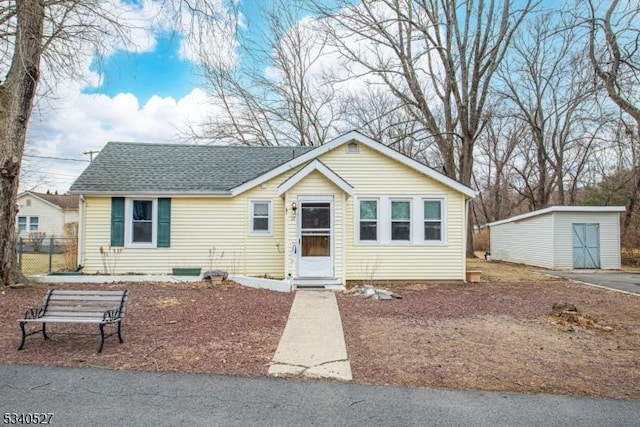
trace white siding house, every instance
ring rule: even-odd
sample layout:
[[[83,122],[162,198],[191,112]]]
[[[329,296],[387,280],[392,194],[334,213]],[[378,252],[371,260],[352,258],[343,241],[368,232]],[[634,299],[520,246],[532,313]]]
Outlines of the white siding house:
[[[16,218],[17,237],[28,238],[31,233],[39,233],[46,237],[65,237],[65,224],[78,223],[79,196],[75,195],[69,195],[47,194],[30,191],[26,191],[18,195],[17,199],[18,211]]]
[[[625,207],[575,206],[554,206],[487,224],[490,228],[490,250],[492,259],[520,263],[557,270],[574,269],[619,269],[621,265],[620,250],[620,212],[624,211]]]

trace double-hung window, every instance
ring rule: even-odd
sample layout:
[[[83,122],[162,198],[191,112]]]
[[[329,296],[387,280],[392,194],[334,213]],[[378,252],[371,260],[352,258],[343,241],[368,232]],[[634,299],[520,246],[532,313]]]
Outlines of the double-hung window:
[[[443,233],[442,235],[443,221],[442,211],[443,212],[441,199],[428,199],[423,201],[424,207],[424,241],[442,241]]]
[[[378,241],[378,200],[359,200],[359,241]]]
[[[18,232],[23,232],[27,231],[32,232],[37,232],[39,228],[39,217],[35,216],[18,216],[17,220]]]
[[[391,241],[411,241],[411,200],[391,200]]]
[[[131,243],[136,244],[150,244],[154,243],[154,205],[153,200],[131,200]]]
[[[27,227],[27,217],[25,216],[19,216],[17,221],[18,229],[19,232],[23,232],[26,231]]]
[[[170,248],[171,236],[171,198],[138,198],[112,197],[111,204],[111,233],[110,246],[115,247],[148,248]]]
[[[271,216],[271,201],[255,201],[251,201],[250,206],[250,216],[251,220],[250,229],[252,234],[271,234],[271,225],[272,221]]]

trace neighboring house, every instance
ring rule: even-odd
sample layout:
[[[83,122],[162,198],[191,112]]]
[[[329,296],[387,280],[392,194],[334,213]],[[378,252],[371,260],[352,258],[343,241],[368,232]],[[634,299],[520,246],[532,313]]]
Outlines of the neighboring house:
[[[490,228],[490,250],[492,259],[521,263],[557,270],[570,269],[617,269],[621,268],[620,243],[620,212],[624,211],[625,207],[587,206],[554,206],[487,224]]]
[[[464,279],[467,212],[467,203],[474,194],[473,190],[390,148],[356,132],[351,132],[317,147],[262,147],[152,144],[109,142],[71,187],[71,192],[81,196],[78,262],[89,272],[104,271],[103,256],[120,272],[170,273],[173,267],[223,268],[234,274],[280,278],[294,278],[298,284],[343,284],[348,280]]]
[[[47,194],[30,191],[26,191],[18,195],[17,199],[18,211],[16,218],[17,237],[28,238],[30,233],[45,233],[46,237],[65,237],[65,224],[74,223],[78,223],[79,195],[67,195]]]

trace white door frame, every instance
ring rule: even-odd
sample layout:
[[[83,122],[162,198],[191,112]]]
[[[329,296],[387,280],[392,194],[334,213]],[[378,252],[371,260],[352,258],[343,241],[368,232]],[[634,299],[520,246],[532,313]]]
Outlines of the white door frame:
[[[297,240],[298,244],[297,271],[297,276],[301,278],[325,277],[324,278],[334,277],[335,255],[335,249],[334,200],[333,196],[298,196],[297,201],[299,213],[297,220]],[[329,249],[329,255],[328,259],[322,259],[323,257],[303,257],[302,242],[302,208],[304,203],[328,203],[330,212]],[[309,261],[314,261],[311,259],[307,260],[302,258],[316,258],[316,266],[323,271],[319,274],[313,272],[313,265],[309,265]]]

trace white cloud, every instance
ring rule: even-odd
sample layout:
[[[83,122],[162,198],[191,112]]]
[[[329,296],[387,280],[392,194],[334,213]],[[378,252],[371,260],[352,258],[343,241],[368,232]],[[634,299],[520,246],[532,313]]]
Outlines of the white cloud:
[[[119,94],[113,97],[97,94],[84,94],[78,91],[74,94],[68,94],[64,99],[50,100],[45,104],[41,103],[34,115],[30,125],[24,169],[26,173],[21,184],[22,190],[33,188],[43,191],[49,189],[64,193],[82,170],[86,167],[88,163],[50,159],[45,159],[30,156],[69,158],[83,160],[89,159],[83,152],[100,150],[108,141],[127,141],[168,143],[177,141],[177,135],[187,122],[196,122],[210,114],[215,114],[215,107],[208,103],[205,93],[199,89],[195,89],[180,100],[169,97],[163,98],[154,95],[145,105],[139,105],[138,99],[132,94]]]

